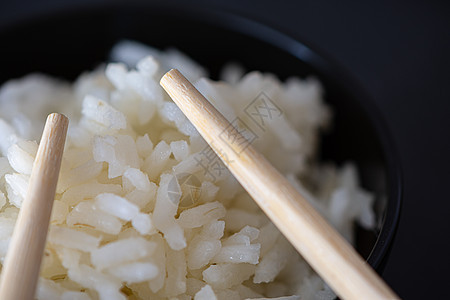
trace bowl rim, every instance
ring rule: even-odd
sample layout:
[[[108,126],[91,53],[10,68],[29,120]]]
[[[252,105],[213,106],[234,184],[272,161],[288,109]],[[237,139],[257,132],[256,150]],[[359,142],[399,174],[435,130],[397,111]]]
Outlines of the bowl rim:
[[[339,87],[343,87],[354,95],[369,121],[381,145],[382,154],[386,162],[388,190],[388,199],[380,230],[375,243],[367,259],[368,263],[376,270],[381,273],[387,260],[388,254],[393,244],[400,219],[403,193],[403,177],[399,157],[391,134],[381,113],[373,100],[352,73],[343,66],[335,61],[332,56],[306,42],[290,33],[286,33],[286,29],[279,29],[276,24],[269,24],[265,21],[261,21],[221,8],[192,7],[184,3],[178,3],[175,8],[172,0],[168,3],[154,2],[147,3],[141,2],[113,2],[107,3],[99,1],[98,2],[86,3],[73,7],[73,5],[44,8],[29,15],[19,15],[5,23],[0,24],[0,33],[10,30],[17,26],[23,26],[50,17],[54,17],[56,13],[66,14],[72,14],[101,9],[117,10],[125,8],[130,9],[152,9],[183,18],[194,19],[259,40],[283,51],[306,63],[335,82]]]
[[[363,88],[359,81],[354,78],[348,70],[339,64],[328,55],[318,50],[308,43],[302,42],[272,25],[266,25],[258,21],[232,13],[221,11],[210,12],[210,10],[201,12],[197,10],[195,14],[208,13],[211,19],[206,18],[206,20],[222,27],[254,38],[278,48],[305,62],[331,79],[339,86],[350,90],[363,110],[370,123],[374,128],[374,132],[380,142],[383,157],[386,161],[386,169],[388,189],[388,199],[379,234],[367,260],[372,267],[381,273],[387,260],[388,254],[393,244],[401,214],[403,190],[403,181],[402,170],[396,149],[391,134],[381,113],[373,100]]]

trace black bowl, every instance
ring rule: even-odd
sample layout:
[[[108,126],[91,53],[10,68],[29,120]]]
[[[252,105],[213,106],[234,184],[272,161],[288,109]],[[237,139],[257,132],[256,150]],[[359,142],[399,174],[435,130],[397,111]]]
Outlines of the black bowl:
[[[349,160],[355,161],[361,174],[362,186],[378,194],[375,207],[380,226],[373,232],[357,229],[357,249],[377,271],[381,272],[394,238],[400,212],[402,182],[400,169],[389,135],[379,114],[366,94],[362,91],[357,82],[348,76],[340,67],[303,44],[273,29],[241,17],[221,12],[182,8],[177,9],[161,6],[132,5],[123,3],[88,7],[74,11],[66,10],[44,14],[0,28],[0,39],[2,43],[0,82],[34,72],[42,72],[68,79],[74,79],[84,70],[92,68],[105,61],[112,46],[121,39],[133,39],[160,48],[174,46],[186,53],[210,70],[212,77],[216,78],[222,66],[229,61],[239,61],[249,70],[259,70],[273,72],[283,79],[293,75],[303,77],[309,75],[317,76],[324,85],[326,92],[326,101],[333,107],[335,114],[333,130],[324,137],[321,149],[321,158],[339,163]]]

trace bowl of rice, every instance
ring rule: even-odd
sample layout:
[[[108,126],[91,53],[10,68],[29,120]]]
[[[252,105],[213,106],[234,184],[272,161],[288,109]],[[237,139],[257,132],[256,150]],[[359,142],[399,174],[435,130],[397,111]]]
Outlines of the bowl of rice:
[[[367,260],[372,267],[381,272],[394,237],[400,211],[401,193],[401,176],[393,145],[378,113],[356,82],[332,62],[303,44],[271,28],[234,15],[218,12],[158,6],[118,4],[41,15],[0,29],[2,48],[0,84],[0,262],[4,260],[17,215],[24,197],[46,115],[52,112],[64,113],[71,119],[37,291],[36,299],[325,299],[335,299],[334,293],[292,247],[256,205],[159,85],[160,77],[171,68],[178,68],[230,122],[237,124],[241,132],[308,200]]]

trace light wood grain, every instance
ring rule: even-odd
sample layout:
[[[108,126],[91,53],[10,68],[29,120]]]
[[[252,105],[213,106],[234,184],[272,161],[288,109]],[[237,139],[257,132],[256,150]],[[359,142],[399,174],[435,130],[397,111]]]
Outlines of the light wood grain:
[[[342,237],[327,222],[283,176],[251,145],[236,142],[236,138],[242,141],[240,134],[201,94],[178,70],[172,70],[165,74],[160,83],[178,106],[197,129],[206,141],[219,155],[236,178],[249,193],[266,214],[299,252],[331,287],[341,297],[345,299],[399,299],[397,295],[390,289],[376,273]]]
[[[2,271],[0,285],[0,300],[32,300],[34,296],[47,234],[56,188],[65,141],[68,124],[68,120],[65,116],[58,114],[50,114],[47,119],[32,171],[26,196],[22,204]]]

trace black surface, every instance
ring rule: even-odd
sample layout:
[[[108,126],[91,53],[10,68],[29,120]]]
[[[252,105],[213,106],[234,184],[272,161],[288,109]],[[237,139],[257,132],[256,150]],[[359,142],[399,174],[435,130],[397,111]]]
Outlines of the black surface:
[[[403,211],[398,234],[383,277],[404,299],[448,299],[445,287],[448,281],[450,242],[446,239],[450,230],[450,205],[447,184],[450,173],[449,117],[450,105],[449,71],[450,65],[450,9],[446,1],[421,2],[415,1],[394,2],[386,1],[361,2],[337,1],[289,1],[285,2],[213,1],[191,1],[192,5],[199,5],[218,8],[240,14],[272,26],[314,46],[348,69],[372,97],[384,116],[399,153],[405,179]],[[7,24],[12,20],[24,19],[39,12],[57,9],[62,6],[81,6],[89,1],[22,1],[0,4],[0,26]]]

